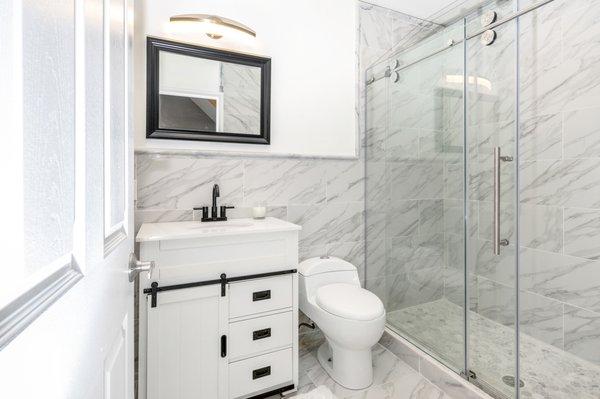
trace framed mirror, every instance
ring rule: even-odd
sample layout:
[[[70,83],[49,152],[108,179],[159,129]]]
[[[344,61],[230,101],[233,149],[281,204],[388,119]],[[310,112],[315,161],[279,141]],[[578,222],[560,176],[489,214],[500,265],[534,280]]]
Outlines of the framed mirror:
[[[270,144],[270,59],[266,58],[148,37],[147,42],[147,138],[190,140],[260,144]]]

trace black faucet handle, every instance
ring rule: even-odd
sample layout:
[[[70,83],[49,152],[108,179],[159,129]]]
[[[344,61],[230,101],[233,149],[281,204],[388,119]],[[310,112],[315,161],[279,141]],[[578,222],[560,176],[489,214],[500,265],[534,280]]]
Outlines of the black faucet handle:
[[[202,220],[204,220],[208,219],[208,209],[209,207],[205,205],[204,205],[200,207],[194,207],[193,209],[194,211],[201,210],[202,212]]]
[[[226,211],[228,209],[232,209],[236,207],[229,205],[222,205],[224,206],[220,206],[220,219],[223,220],[227,220]]]

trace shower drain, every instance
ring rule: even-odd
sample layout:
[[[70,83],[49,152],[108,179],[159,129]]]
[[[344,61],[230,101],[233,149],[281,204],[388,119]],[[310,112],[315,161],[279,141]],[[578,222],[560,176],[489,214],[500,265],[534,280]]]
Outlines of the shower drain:
[[[515,387],[515,377],[510,375],[507,375],[502,377],[503,382],[507,385],[511,387]],[[525,383],[524,384],[523,380],[519,380],[519,387],[524,387]]]

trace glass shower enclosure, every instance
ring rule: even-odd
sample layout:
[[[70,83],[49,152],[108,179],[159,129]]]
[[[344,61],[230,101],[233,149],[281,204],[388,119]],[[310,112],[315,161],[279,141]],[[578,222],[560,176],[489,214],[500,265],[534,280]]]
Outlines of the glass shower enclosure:
[[[592,0],[498,0],[483,4],[415,45],[394,54],[367,69],[365,162],[366,166],[366,287],[380,296],[387,308],[387,326],[496,398],[599,398],[600,394],[600,44],[600,3]]]

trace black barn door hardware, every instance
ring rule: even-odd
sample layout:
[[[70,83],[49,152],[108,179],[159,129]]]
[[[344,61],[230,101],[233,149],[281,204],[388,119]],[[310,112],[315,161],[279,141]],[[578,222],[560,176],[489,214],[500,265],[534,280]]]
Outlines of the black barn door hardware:
[[[221,274],[219,279],[202,281],[189,283],[165,286],[159,286],[158,282],[151,282],[151,288],[145,288],[142,293],[151,295],[151,307],[154,308],[157,306],[157,296],[159,292],[191,288],[210,285],[221,284],[221,296],[226,296],[226,286],[228,283],[246,280],[262,278],[288,274],[295,274],[298,269],[289,269],[291,270],[286,270],[266,273],[240,276],[228,278],[225,273]]]

